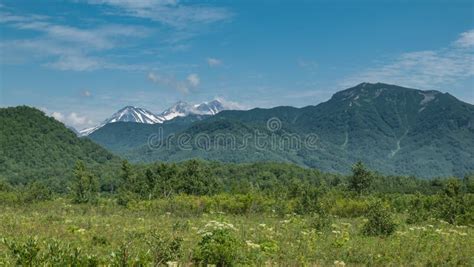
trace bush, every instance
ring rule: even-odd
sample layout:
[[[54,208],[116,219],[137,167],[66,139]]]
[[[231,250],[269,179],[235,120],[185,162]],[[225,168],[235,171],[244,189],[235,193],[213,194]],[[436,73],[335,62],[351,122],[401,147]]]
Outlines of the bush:
[[[367,199],[359,198],[337,198],[334,202],[330,203],[329,213],[341,217],[348,218],[352,218],[362,216],[368,212],[369,201]]]
[[[425,221],[429,218],[429,213],[427,210],[425,202],[423,197],[421,194],[417,194],[414,198],[414,199],[411,200],[410,205],[408,212],[407,223],[412,224],[419,223]]]
[[[316,213],[311,216],[310,226],[319,231],[329,228],[329,227],[332,223],[332,219],[331,218],[328,214],[324,212],[319,212],[321,213]]]
[[[396,228],[396,224],[393,219],[392,215],[387,206],[384,205],[381,201],[377,200],[370,205],[368,209],[367,216],[368,221],[366,223],[363,227],[363,232],[365,235],[374,236],[380,235],[383,236],[387,236],[393,233]]]
[[[239,241],[233,232],[232,226],[227,228],[228,224],[222,223],[214,222],[217,227],[210,231],[206,231],[202,233],[202,238],[194,252],[194,261],[205,266],[211,264],[219,266],[234,266],[238,261],[238,252],[242,249]]]
[[[43,183],[41,182],[35,181],[29,184],[24,192],[24,201],[27,202],[32,202],[50,200],[52,197],[52,191]]]

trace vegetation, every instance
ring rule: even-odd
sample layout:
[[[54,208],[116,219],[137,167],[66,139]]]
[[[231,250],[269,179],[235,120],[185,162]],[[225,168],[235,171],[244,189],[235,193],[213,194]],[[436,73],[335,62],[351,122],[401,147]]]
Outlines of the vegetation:
[[[48,265],[171,265],[194,263],[199,265],[214,264],[218,266],[277,264],[282,265],[340,265],[344,264],[393,265],[474,265],[472,253],[474,241],[474,196],[470,190],[470,179],[419,180],[414,178],[386,177],[367,170],[362,163],[355,163],[351,176],[332,175],[291,165],[268,163],[233,165],[192,160],[178,164],[157,163],[148,165],[133,165],[125,161],[114,172],[118,177],[114,180],[96,179],[86,164],[80,162],[70,171],[75,174],[67,193],[55,192],[37,182],[25,185],[12,185],[5,181],[0,183],[0,265],[23,265],[27,266]],[[354,191],[354,178],[360,175],[370,175],[370,182]]]
[[[87,140],[78,139],[60,123],[29,107],[0,109],[0,123],[14,128],[0,127],[0,265],[41,266],[172,266],[194,264],[198,266],[273,265],[291,266],[300,265],[427,265],[431,266],[446,265],[474,266],[474,180],[473,175],[428,180],[404,176],[387,176],[371,170],[361,162],[354,164],[349,175],[326,173],[292,164],[267,162],[239,164],[191,160],[174,163],[135,164],[123,161]]]
[[[24,106],[8,108],[0,108],[0,179],[3,178],[13,185],[26,185],[32,181],[36,181],[52,190],[66,192],[67,183],[73,179],[72,169],[78,160],[82,161],[104,177],[112,177],[111,173],[107,174],[105,169],[112,169],[108,166],[119,164],[119,159],[106,150],[89,140],[77,138],[76,134],[54,119],[46,116],[43,112],[36,109]]]

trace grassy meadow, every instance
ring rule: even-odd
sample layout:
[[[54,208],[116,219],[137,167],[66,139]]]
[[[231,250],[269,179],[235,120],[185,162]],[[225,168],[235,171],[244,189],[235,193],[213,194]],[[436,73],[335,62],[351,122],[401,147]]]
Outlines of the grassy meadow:
[[[61,198],[27,205],[2,205],[0,217],[0,265],[49,266],[92,266],[99,265],[122,266],[178,265],[188,266],[199,261],[198,265],[215,264],[221,265],[280,266],[336,266],[371,265],[376,266],[395,265],[430,266],[451,265],[472,266],[474,262],[474,231],[472,226],[452,225],[442,220],[430,219],[420,224],[405,224],[404,214],[396,213],[394,220],[397,225],[396,231],[388,236],[368,236],[363,233],[363,227],[367,220],[364,216],[346,217],[286,214],[279,214],[275,211],[251,212],[244,214],[231,214],[210,208],[204,199],[199,197],[179,196],[168,200],[137,202],[127,207],[122,207],[107,199],[101,199],[97,205],[71,204],[70,200]],[[210,236],[215,238],[209,242],[202,242]]]

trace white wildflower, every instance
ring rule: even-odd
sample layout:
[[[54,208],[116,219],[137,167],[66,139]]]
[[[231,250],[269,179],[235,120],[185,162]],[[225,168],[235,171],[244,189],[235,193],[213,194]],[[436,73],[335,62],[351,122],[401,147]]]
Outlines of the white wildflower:
[[[178,265],[179,267],[178,262],[174,261],[169,261],[165,263],[168,265],[166,266],[171,267],[178,267]]]
[[[257,249],[260,248],[260,245],[252,242],[253,241],[247,240],[246,242],[247,246],[253,249]]]

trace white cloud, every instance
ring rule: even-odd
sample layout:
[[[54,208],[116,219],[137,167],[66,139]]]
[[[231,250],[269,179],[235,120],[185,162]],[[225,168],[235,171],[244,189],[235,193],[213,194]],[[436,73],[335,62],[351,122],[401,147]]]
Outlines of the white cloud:
[[[63,55],[58,58],[57,61],[50,63],[44,65],[57,69],[65,71],[66,70],[79,71],[90,71],[98,69],[104,66],[97,60],[80,55]]]
[[[385,82],[423,89],[438,89],[443,86],[448,86],[454,82],[467,79],[474,76],[474,51],[471,49],[463,49],[471,43],[471,35],[473,31],[462,33],[460,38],[453,43],[455,44],[446,48],[438,50],[417,51],[405,53],[383,64],[362,71],[348,78],[342,82],[341,86],[351,86],[363,82]]]
[[[88,90],[83,90],[81,94],[83,95],[81,96],[87,97],[91,97],[92,95],[92,93]]]
[[[474,29],[471,30],[463,33],[462,32],[459,39],[455,41],[455,45],[460,47],[467,48],[472,48],[474,45]]]
[[[112,10],[108,10],[108,14],[114,14],[118,13],[124,15],[148,19],[162,23],[177,28],[184,28],[192,26],[196,24],[206,24],[224,20],[232,17],[232,13],[225,8],[199,5],[186,5],[182,4],[177,0],[87,0],[88,3],[98,5],[103,5],[112,8]]]
[[[63,122],[65,119],[64,115],[62,113],[58,112],[52,112],[51,115],[53,117],[57,120]]]
[[[153,73],[151,71],[148,75],[148,79],[154,82],[158,82],[159,81],[159,77]]]
[[[68,115],[67,120],[72,126],[81,125],[81,126],[89,122],[89,121],[85,116],[81,116],[74,112],[73,112]]]
[[[126,41],[129,42],[131,37],[140,38],[149,36],[149,30],[143,27],[123,25],[107,25],[91,28],[80,28],[52,23],[48,17],[33,15],[20,16],[5,12],[0,12],[0,22],[14,29],[27,32],[35,32],[37,36],[30,39],[16,39],[4,40],[0,42],[1,52],[1,56],[9,62],[20,62],[40,59],[47,62],[42,65],[61,70],[86,71],[100,69],[133,69],[137,67],[111,63],[104,59],[92,55],[101,52],[112,50]]]
[[[221,65],[222,61],[218,59],[214,58],[207,58],[207,60],[206,60],[208,65],[211,67],[213,67]]]
[[[93,125],[93,122],[85,116],[82,116],[76,113],[77,112],[72,112],[66,115],[60,112],[55,111],[50,114],[52,117],[68,126],[72,126],[76,129],[82,129],[89,126]]]
[[[172,76],[168,76],[156,74],[157,73],[149,72],[147,78],[154,83],[159,84],[185,94],[189,93],[191,88],[197,87],[200,83],[200,79],[198,75],[193,73],[194,74],[189,74],[186,79],[187,80],[181,81],[183,80],[178,80]]]
[[[196,87],[199,85],[200,81],[200,79],[198,75],[194,73],[193,74],[189,74],[187,78],[187,80],[191,86]]]
[[[216,97],[215,99],[222,103],[225,108],[233,110],[243,110],[248,109],[248,107],[240,103],[234,101],[230,101],[225,99],[221,97]]]

